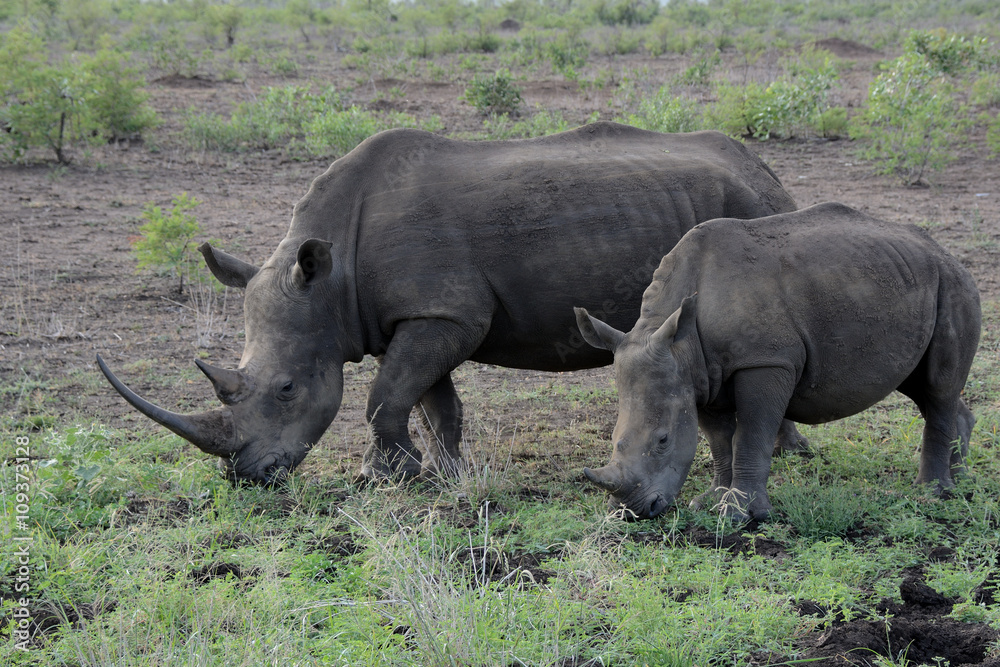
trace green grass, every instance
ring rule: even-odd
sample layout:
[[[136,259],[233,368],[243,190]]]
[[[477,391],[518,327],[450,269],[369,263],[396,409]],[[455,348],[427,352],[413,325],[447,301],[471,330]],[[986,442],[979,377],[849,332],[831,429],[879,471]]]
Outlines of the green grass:
[[[978,419],[970,456],[970,476],[951,500],[936,500],[912,485],[922,424],[905,400],[895,397],[852,419],[807,429],[816,456],[775,459],[770,482],[778,520],[735,535],[751,547],[733,551],[696,536],[717,534],[720,545],[732,528],[712,513],[680,509],[652,522],[625,523],[605,515],[603,495],[579,485],[575,467],[531,477],[532,432],[481,426],[506,405],[541,419],[558,401],[577,411],[595,403],[606,411],[609,394],[556,383],[530,390],[513,388],[470,402],[470,470],[454,481],[360,488],[334,469],[336,456],[315,455],[314,474],[297,474],[286,489],[234,488],[220,478],[211,460],[169,434],[57,423],[43,430],[26,430],[21,422],[6,422],[1,480],[7,533],[31,537],[29,608],[44,628],[27,654],[5,638],[0,653],[5,664],[255,665],[260,664],[425,665],[513,664],[551,665],[570,658],[603,660],[604,664],[740,664],[763,651],[795,658],[795,639],[834,621],[873,618],[880,599],[898,599],[903,568],[924,564],[929,586],[958,599],[952,617],[1000,626],[1000,610],[971,603],[971,591],[996,567],[1000,522],[998,307],[986,304],[986,335],[966,394]],[[29,519],[26,532],[15,524],[15,438],[26,437],[31,449]],[[709,456],[702,451],[683,492],[685,502],[709,482]],[[17,564],[5,554],[0,579],[8,619]],[[794,606],[806,599],[829,611],[826,616],[799,616]],[[929,549],[944,546],[955,550],[951,559],[928,562]],[[752,544],[780,543],[781,557],[758,554]]]

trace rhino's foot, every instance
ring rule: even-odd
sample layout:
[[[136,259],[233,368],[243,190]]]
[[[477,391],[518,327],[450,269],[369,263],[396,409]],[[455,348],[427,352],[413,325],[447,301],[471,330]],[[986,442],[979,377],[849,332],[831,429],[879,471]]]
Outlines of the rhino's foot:
[[[421,471],[421,453],[415,447],[407,451],[397,447],[390,451],[369,450],[364,457],[361,470],[361,478],[370,481],[399,481],[411,479],[418,477]]]
[[[455,479],[468,470],[468,467],[463,459],[459,458],[441,457],[437,457],[427,462],[421,473],[421,478],[432,479]]]
[[[805,457],[812,457],[814,454],[808,439],[800,433],[793,427],[788,428],[782,428],[779,432],[774,444],[772,455],[776,457],[794,454]]]

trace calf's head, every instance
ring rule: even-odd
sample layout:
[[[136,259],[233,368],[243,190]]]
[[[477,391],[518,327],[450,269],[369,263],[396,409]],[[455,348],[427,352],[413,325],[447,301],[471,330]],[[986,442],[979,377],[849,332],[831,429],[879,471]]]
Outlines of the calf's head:
[[[660,327],[652,331],[635,329],[626,334],[590,316],[585,309],[575,308],[579,330],[590,345],[614,352],[614,367],[619,399],[619,414],[613,433],[613,454],[609,464],[594,470],[585,467],[584,473],[587,479],[610,493],[609,508],[613,511],[624,510],[626,518],[654,518],[673,504],[693,461],[697,443],[697,414],[694,385],[687,367],[686,355],[677,347],[695,333],[695,296],[688,298]]]
[[[195,360],[210,381],[224,407],[200,414],[184,415],[167,411],[143,399],[122,383],[98,356],[99,366],[115,389],[139,411],[209,453],[223,458],[229,479],[272,483],[278,481],[299,464],[336,416],[342,397],[344,352],[342,346],[343,328],[335,297],[340,293],[329,242],[312,239],[297,244],[286,239],[263,267],[258,268],[204,244],[200,248],[212,273],[224,284],[245,289],[245,320],[246,342],[239,370],[226,370]]]

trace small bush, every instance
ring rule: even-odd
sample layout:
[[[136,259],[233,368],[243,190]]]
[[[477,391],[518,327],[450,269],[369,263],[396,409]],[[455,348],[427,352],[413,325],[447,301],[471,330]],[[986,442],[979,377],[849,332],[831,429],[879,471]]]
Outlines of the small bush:
[[[106,48],[99,51],[86,62],[86,67],[91,76],[91,93],[88,102],[92,109],[95,120],[106,139],[115,141],[137,137],[147,130],[154,128],[160,123],[156,112],[146,103],[150,96],[144,89],[144,81],[138,69],[127,64],[126,57],[121,53]]]
[[[1000,113],[989,121],[987,125],[986,141],[993,157],[1000,155]]]
[[[598,0],[596,7],[596,15],[598,20],[605,25],[626,25],[631,26],[650,23],[659,14],[660,2],[644,0]]]
[[[201,233],[201,228],[196,218],[188,212],[202,203],[182,192],[174,198],[172,207],[167,213],[153,203],[146,204],[141,217],[146,223],[139,227],[139,235],[132,240],[133,249],[137,259],[137,269],[150,269],[171,274],[178,279],[178,293],[183,293],[185,279],[193,280],[201,264],[193,252],[196,239]]]
[[[491,75],[476,75],[464,93],[463,99],[472,105],[483,115],[497,115],[501,114],[516,115],[522,102],[520,89],[513,82],[509,71],[504,68]]]
[[[996,72],[989,72],[981,75],[973,82],[970,95],[970,100],[972,104],[984,107],[1000,107],[1000,73]]]
[[[703,123],[701,113],[697,104],[694,100],[676,95],[671,90],[670,86],[662,86],[655,94],[641,99],[637,113],[627,115],[622,122],[641,128],[661,132],[674,133],[695,131],[701,129]]]
[[[871,82],[866,109],[851,125],[851,136],[866,143],[860,155],[875,164],[877,172],[898,175],[906,185],[920,182],[926,170],[938,170],[956,158],[951,147],[968,125],[964,107],[956,98],[954,88],[947,78],[920,53],[910,50],[892,62]]]
[[[144,103],[148,97],[141,89],[144,83],[137,70],[128,66],[123,55],[105,48],[92,55],[50,63],[44,42],[23,24],[9,31],[0,50],[0,126],[7,131],[0,133],[0,150],[6,160],[22,160],[30,149],[40,147],[50,149],[60,163],[69,163],[68,149],[71,145],[132,137],[156,125],[156,113]]]
[[[849,125],[847,111],[844,107],[833,107],[817,114],[812,121],[812,129],[820,136],[825,138],[836,139],[845,136],[848,132]]]
[[[491,116],[483,121],[483,125],[486,132],[486,139],[499,140],[545,136],[570,129],[570,124],[559,111],[552,112],[544,110],[538,110],[529,118],[522,121],[512,121],[508,115],[504,114]],[[589,121],[594,122],[597,118],[596,111]]]
[[[945,74],[954,76],[974,68],[978,68],[986,62],[989,46],[985,38],[967,38],[941,29],[926,31],[912,31],[904,42],[904,52],[920,54],[931,67]]]
[[[185,137],[190,146],[201,149],[228,151],[285,149],[294,156],[313,157],[331,157],[347,153],[371,134],[394,127],[420,127],[432,132],[440,129],[440,120],[435,116],[422,123],[405,113],[380,114],[344,104],[338,92],[332,87],[316,94],[307,86],[292,86],[268,88],[260,101],[241,103],[228,120],[217,114],[204,114],[189,112],[185,122]]]
[[[721,57],[718,51],[709,56],[703,56],[694,64],[690,66],[676,78],[678,84],[693,86],[701,86],[708,85],[714,72],[721,63]]]
[[[379,115],[355,106],[340,111],[318,114],[310,118],[304,126],[304,138],[292,146],[293,151],[297,150],[311,156],[334,156],[346,154],[371,135],[388,129],[400,127],[417,127],[430,131],[437,131],[441,129],[440,119],[435,116],[424,122],[419,122],[410,115],[400,112],[395,112],[385,115]]]
[[[545,44],[544,51],[555,72],[559,73],[569,80],[575,80],[579,77],[577,71],[586,64],[589,47],[585,40],[571,32],[562,34],[556,39]]]
[[[814,128],[828,109],[828,93],[839,77],[835,61],[828,51],[806,49],[794,60],[785,63],[785,74],[765,87],[752,81],[743,87],[720,81],[715,88],[717,101],[706,110],[706,127],[717,129],[733,136],[751,136],[761,139],[776,137],[789,138]],[[834,115],[824,120],[836,120]]]

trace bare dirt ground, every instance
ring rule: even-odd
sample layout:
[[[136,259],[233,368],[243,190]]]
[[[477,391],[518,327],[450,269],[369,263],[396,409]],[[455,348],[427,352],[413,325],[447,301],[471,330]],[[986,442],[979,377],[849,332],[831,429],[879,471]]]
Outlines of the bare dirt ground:
[[[221,239],[225,248],[259,265],[284,235],[293,205],[328,164],[316,161],[290,161],[278,153],[224,154],[190,152],[173,139],[185,107],[223,112],[266,85],[283,85],[289,82],[254,74],[244,83],[169,78],[152,83],[153,103],[166,121],[160,138],[141,145],[102,148],[65,169],[48,164],[0,167],[0,367],[3,411],[16,417],[46,417],[56,424],[97,422],[118,427],[149,427],[102,380],[93,360],[99,352],[135,390],[172,409],[186,410],[215,402],[210,387],[190,362],[195,354],[223,367],[236,367],[242,348],[242,296],[229,292],[209,348],[195,348],[192,305],[166,278],[136,273],[130,242],[147,201],[169,207],[172,197],[185,191],[203,202],[195,211],[207,237]],[[973,136],[958,160],[942,172],[928,175],[929,187],[903,187],[891,178],[874,176],[849,141],[807,140],[748,144],[770,164],[800,206],[836,200],[886,220],[921,224],[973,272],[986,302],[1000,298],[1000,161],[988,159],[981,137]],[[608,369],[560,375],[465,364],[457,374],[459,389],[467,403],[470,425],[504,443],[516,432],[515,461],[538,484],[551,477],[570,478],[583,465],[603,465],[616,408],[605,394],[610,386]],[[357,101],[421,116],[439,114],[448,133],[480,131],[482,119],[460,99],[463,83],[391,80],[366,82],[354,93]],[[345,368],[345,396],[340,415],[298,473],[315,479],[331,472],[356,472],[365,440],[363,417],[364,395],[375,365],[368,361]],[[611,91],[584,91],[554,74],[524,84],[526,106],[561,110],[568,119],[582,121],[595,110],[608,119]],[[827,44],[852,64],[843,74],[837,103],[855,107],[861,103],[879,55],[858,44]],[[940,619],[949,602],[918,605],[905,597],[905,614],[925,632],[934,625],[935,639],[954,631],[953,647],[964,646],[969,631],[997,634],[983,627],[953,629]],[[842,624],[803,642],[811,657],[842,655],[861,641],[844,637],[865,628]],[[332,54],[330,62],[310,65],[300,76],[325,84],[356,85],[358,72],[344,68]],[[939,642],[927,648],[928,659],[948,655],[952,665],[982,663],[983,653],[960,652]],[[636,58],[628,66],[645,67],[664,79],[683,65],[679,60]],[[373,91],[403,90],[403,97],[371,99]],[[836,662],[872,660],[875,654],[854,652]]]

